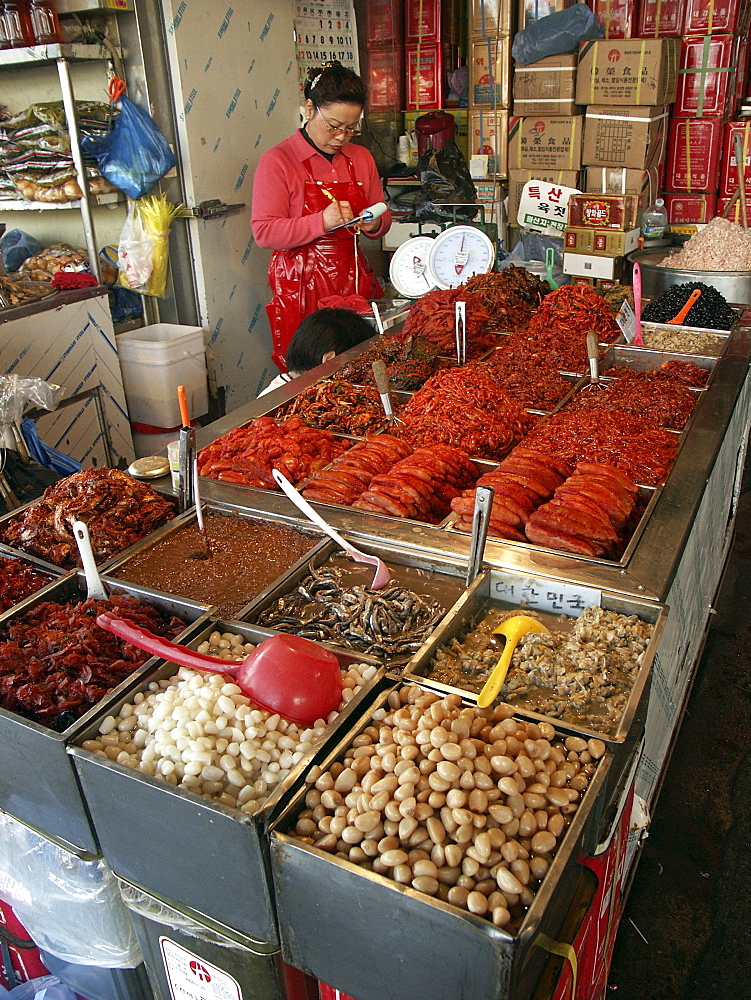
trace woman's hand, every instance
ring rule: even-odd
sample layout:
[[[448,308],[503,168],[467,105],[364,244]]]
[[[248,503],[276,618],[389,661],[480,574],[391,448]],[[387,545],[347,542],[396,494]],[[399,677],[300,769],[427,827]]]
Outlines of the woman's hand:
[[[333,201],[323,212],[323,223],[325,231],[329,231],[338,225],[345,224],[351,221],[354,217],[350,203],[346,201]]]

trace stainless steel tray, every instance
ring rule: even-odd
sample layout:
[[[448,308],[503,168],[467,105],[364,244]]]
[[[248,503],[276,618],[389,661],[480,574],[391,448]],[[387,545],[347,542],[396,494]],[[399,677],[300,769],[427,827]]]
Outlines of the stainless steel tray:
[[[602,758],[516,936],[487,921],[303,843],[287,833],[303,804],[309,786],[301,784],[271,827],[271,861],[284,960],[360,1000],[424,1000],[457,1000],[460,996],[476,1000],[503,1000],[530,995],[548,955],[538,944],[540,933],[555,939],[568,911],[571,893],[579,878],[577,859],[613,760],[609,752]],[[323,759],[316,761],[325,769],[341,756],[370,721],[368,716]],[[376,708],[387,701],[385,691],[374,704]]]
[[[509,702],[519,716],[565,728],[584,737],[601,739],[611,746],[631,742],[639,734],[644,722],[641,714],[646,708],[651,676],[651,668],[668,612],[665,606],[657,603],[598,590],[579,587],[541,576],[532,580],[505,570],[485,570],[461,597],[415,656],[405,665],[402,677],[443,693],[458,693],[469,702],[476,703],[478,694],[433,680],[429,677],[430,666],[439,647],[465,632],[474,618],[490,604],[500,609],[522,613],[535,610],[549,628],[561,628],[560,614],[576,619],[587,606],[595,605],[620,614],[635,615],[655,626],[623,713],[616,726],[605,733],[595,726],[587,726],[572,715],[555,718]]]
[[[259,811],[250,815],[106,759],[82,748],[84,741],[96,738],[103,718],[116,714],[152,681],[175,676],[176,665],[161,659],[146,677],[141,676],[88,720],[85,730],[78,730],[69,748],[105,859],[117,875],[178,906],[185,906],[261,943],[276,943],[278,939],[268,864],[266,825],[295,781],[307,770],[314,756],[336,740],[373,696],[384,671],[373,658],[338,653],[344,668],[352,662],[368,662],[380,667],[372,680],[360,690],[331,726],[323,743],[310,752],[272,792]],[[252,642],[260,642],[274,632],[233,621],[202,620],[198,623],[183,643],[195,648],[215,629],[240,633]]]
[[[257,513],[218,501],[202,503],[202,510],[207,513],[215,513],[256,522],[266,522],[290,528],[301,534],[310,537],[310,550],[288,568],[279,570],[279,576],[285,575],[289,570],[306,564],[320,545],[327,541],[326,537],[306,519],[299,515],[293,518],[280,514]],[[122,553],[108,561],[100,569],[100,573],[115,585],[127,580],[128,563],[137,555],[154,547],[185,526],[193,524],[196,520],[196,508],[192,507]],[[239,618],[244,616],[246,609],[275,587],[275,580],[266,588],[249,598],[233,617]],[[143,585],[144,591],[157,595],[163,595],[167,592]]]
[[[99,848],[72,764],[66,753],[66,745],[87,727],[100,708],[118,697],[119,692],[149,671],[153,661],[147,661],[110,692],[103,701],[91,708],[63,732],[59,732],[0,708],[0,806],[12,815],[70,849],[99,854]],[[48,586],[0,617],[0,626],[45,601],[67,602],[87,599],[83,575],[70,574]],[[121,585],[116,589],[170,614],[174,614],[191,623],[204,616],[208,610],[205,606],[147,594],[140,588]]]
[[[452,607],[465,588],[466,563],[448,558],[429,557],[390,545],[388,551],[384,551],[382,546],[369,542],[357,543],[363,551],[380,554],[390,568],[400,566],[415,569],[425,574],[424,596],[431,596],[444,602],[446,612]],[[308,561],[298,565],[255,601],[243,614],[243,618],[256,624],[262,612],[277,602],[279,598],[295,589],[308,573]],[[333,542],[323,543],[311,558],[314,566],[319,567],[338,554],[339,549]],[[372,567],[360,568],[353,563],[346,568],[351,569],[353,583],[371,582]]]

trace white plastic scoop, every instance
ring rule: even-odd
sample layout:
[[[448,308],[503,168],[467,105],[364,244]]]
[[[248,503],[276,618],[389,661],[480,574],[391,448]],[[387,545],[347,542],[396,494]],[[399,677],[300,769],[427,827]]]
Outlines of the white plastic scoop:
[[[77,543],[87,583],[87,597],[96,600],[108,600],[109,596],[99,575],[92,549],[91,543],[86,523],[79,521],[75,521],[72,526],[73,533]]]
[[[319,515],[317,511],[307,502],[295,488],[277,469],[273,469],[272,474],[279,487],[287,496],[308,518],[325,532],[345,550],[356,562],[370,564],[376,566],[376,572],[370,588],[374,590],[382,589],[391,581],[390,573],[385,563],[378,557],[361,551],[345,539]]]

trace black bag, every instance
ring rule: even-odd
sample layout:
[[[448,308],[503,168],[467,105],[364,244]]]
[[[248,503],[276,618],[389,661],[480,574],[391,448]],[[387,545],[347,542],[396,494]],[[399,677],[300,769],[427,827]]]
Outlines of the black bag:
[[[479,209],[476,203],[477,192],[470,174],[467,161],[453,139],[449,138],[439,150],[429,149],[417,160],[422,186],[422,195],[415,207],[415,215],[418,220],[443,222],[468,221],[474,218]]]

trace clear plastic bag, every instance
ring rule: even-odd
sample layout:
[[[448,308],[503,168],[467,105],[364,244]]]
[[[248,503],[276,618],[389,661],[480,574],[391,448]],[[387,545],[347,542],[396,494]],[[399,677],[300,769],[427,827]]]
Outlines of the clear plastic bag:
[[[122,286],[138,293],[148,294],[153,270],[153,255],[155,239],[146,229],[141,219],[137,203],[133,202],[130,206],[118,243],[118,264],[120,271],[119,281]]]
[[[56,845],[8,815],[0,812],[0,898],[12,907],[38,948],[65,962],[105,968],[136,968],[143,960],[130,916],[121,899],[116,878],[102,859],[84,859]]]
[[[123,96],[120,100],[120,112],[111,131],[101,138],[85,137],[81,144],[84,151],[95,158],[102,176],[133,199],[137,199],[148,193],[162,176],[176,165],[177,159],[151,116]]]
[[[17,985],[11,990],[6,990],[0,987],[0,997],[12,1000],[79,1000],[73,990],[63,984],[56,976],[48,975],[24,982]]]
[[[604,38],[604,27],[586,3],[578,2],[567,8],[542,18],[516,34],[512,46],[512,55],[517,64],[526,65],[533,63],[547,56],[578,51],[580,40]]]

